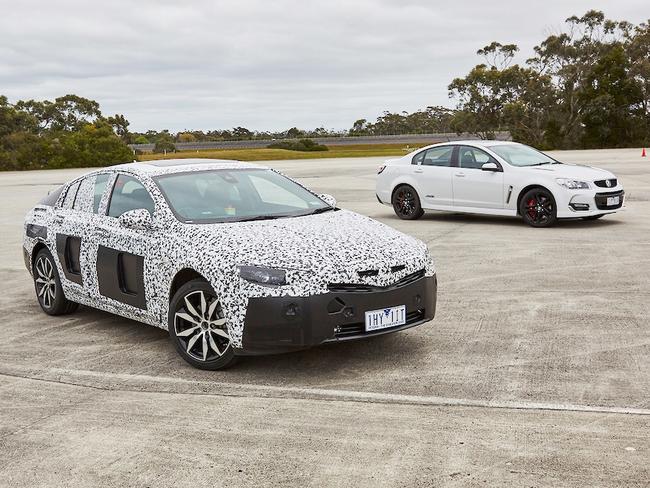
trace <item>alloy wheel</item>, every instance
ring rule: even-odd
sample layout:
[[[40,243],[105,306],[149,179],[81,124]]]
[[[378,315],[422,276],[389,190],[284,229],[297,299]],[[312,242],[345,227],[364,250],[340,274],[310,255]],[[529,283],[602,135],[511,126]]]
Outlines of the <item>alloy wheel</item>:
[[[544,224],[553,218],[553,203],[549,196],[541,192],[537,192],[527,199],[525,207],[526,214],[532,223],[537,224]]]
[[[404,216],[409,216],[415,211],[416,207],[416,202],[415,195],[412,190],[405,188],[397,191],[395,198],[396,207],[400,214]]]
[[[174,316],[174,328],[175,334],[187,354],[198,361],[210,361],[222,357],[229,349],[231,342],[222,308],[218,298],[202,290],[198,290],[187,293],[180,302]]]
[[[56,296],[56,288],[57,286],[53,263],[46,256],[42,256],[37,259],[35,265],[37,294],[42,303],[45,308],[51,308]]]

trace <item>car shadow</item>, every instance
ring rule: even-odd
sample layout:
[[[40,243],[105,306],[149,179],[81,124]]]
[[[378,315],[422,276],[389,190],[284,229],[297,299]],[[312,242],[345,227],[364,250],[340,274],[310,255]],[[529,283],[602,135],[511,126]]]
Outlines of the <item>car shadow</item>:
[[[465,213],[443,212],[430,213],[430,212],[425,214],[418,220],[422,221],[476,224],[518,227],[528,227],[520,217],[498,216]],[[581,218],[559,219],[552,227],[568,228],[577,227],[583,228],[588,227],[604,227],[620,225],[624,223],[620,220],[614,220],[606,216],[596,220],[585,220]],[[394,215],[389,220],[404,222]]]
[[[430,322],[412,329],[390,334],[386,334],[353,341],[325,344],[294,352],[257,356],[242,356],[234,366],[222,371],[205,371],[197,369],[186,363],[175,350],[166,330],[81,305],[76,313],[69,316],[71,320],[57,327],[62,344],[74,341],[76,349],[74,359],[76,368],[110,372],[115,371],[131,374],[167,377],[181,377],[188,380],[224,382],[239,382],[245,384],[285,384],[289,381],[296,381],[298,386],[312,386],[333,381],[341,382],[362,380],[374,371],[405,368],[427,354],[427,336],[417,332],[419,327],[430,327]],[[64,356],[66,348],[62,347],[40,359],[43,369],[68,362]],[[96,347],[97,343],[104,344],[98,357]],[[84,329],[83,340],[79,335],[79,326]]]

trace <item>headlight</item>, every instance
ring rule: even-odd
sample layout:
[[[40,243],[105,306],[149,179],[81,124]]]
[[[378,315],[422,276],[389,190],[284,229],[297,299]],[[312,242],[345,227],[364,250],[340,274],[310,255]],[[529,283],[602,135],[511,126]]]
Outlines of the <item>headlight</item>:
[[[589,189],[589,184],[584,181],[560,178],[555,181],[562,186],[569,189]]]
[[[239,266],[238,268],[240,277],[245,280],[264,285],[286,285],[286,271],[282,269],[251,266]]]

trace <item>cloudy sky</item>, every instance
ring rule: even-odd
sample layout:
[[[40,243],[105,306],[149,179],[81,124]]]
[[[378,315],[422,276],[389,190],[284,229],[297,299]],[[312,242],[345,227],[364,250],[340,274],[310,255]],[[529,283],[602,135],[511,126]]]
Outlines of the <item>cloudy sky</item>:
[[[412,111],[431,105],[454,105],[448,98],[446,87],[453,77],[463,75],[480,60],[474,51],[493,40],[520,45],[522,61],[532,53],[532,47],[548,35],[561,29],[564,18],[595,8],[603,10],[608,17],[638,23],[649,18],[648,0],[589,0],[501,1],[351,0],[303,1],[281,0],[90,1],[86,0],[0,0],[0,92],[13,101],[20,99],[51,99],[69,92],[99,101],[104,114],[124,113],[131,122],[131,130],[228,128],[239,125],[262,131],[300,127],[349,128],[357,118],[375,119],[383,110]]]

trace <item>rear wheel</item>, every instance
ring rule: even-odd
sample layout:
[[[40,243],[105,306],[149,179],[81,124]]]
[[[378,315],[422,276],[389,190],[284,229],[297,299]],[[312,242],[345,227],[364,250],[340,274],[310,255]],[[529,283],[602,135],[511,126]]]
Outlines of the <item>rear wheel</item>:
[[[421,206],[419,197],[415,189],[408,185],[401,185],[393,192],[392,203],[393,207],[396,214],[399,218],[407,220],[414,220],[420,218],[424,213],[424,212]]]
[[[533,188],[522,197],[519,210],[525,222],[534,227],[547,227],[553,225],[557,219],[557,211],[554,199],[551,193],[544,188]]]
[[[78,303],[70,301],[64,296],[55,262],[51,254],[47,249],[43,248],[38,252],[34,261],[33,274],[35,289],[39,304],[44,312],[50,315],[60,315],[74,312],[78,307]]]
[[[176,349],[183,359],[196,368],[208,370],[216,370],[225,368],[233,364],[236,360],[227,326],[227,322],[222,309],[220,301],[211,286],[203,280],[197,279],[184,284],[173,296],[170,305],[168,325],[170,337]]]

